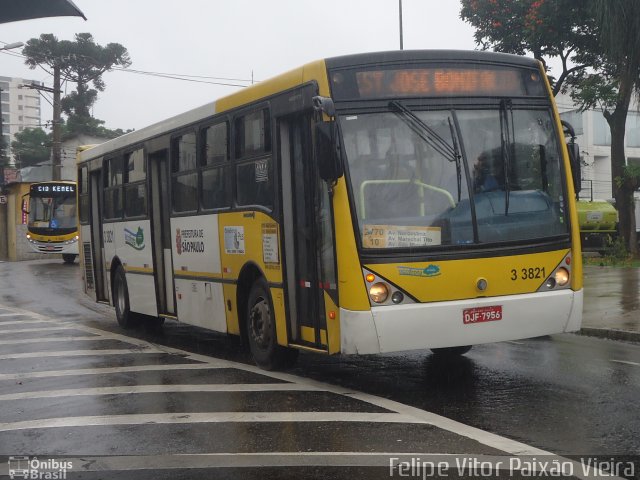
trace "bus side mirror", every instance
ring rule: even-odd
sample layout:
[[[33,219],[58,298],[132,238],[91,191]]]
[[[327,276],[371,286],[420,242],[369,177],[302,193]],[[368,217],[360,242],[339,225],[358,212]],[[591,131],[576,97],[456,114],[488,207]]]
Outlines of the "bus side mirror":
[[[578,144],[572,141],[566,145],[567,146],[569,153],[575,193],[578,195],[581,190],[581,170],[580,149]]]
[[[564,135],[569,138],[567,145],[568,154],[569,156],[576,198],[581,190],[581,167],[580,150],[579,145],[575,142],[576,138],[575,130],[569,122],[561,120]]]
[[[335,123],[331,121],[329,122],[317,122],[315,128],[315,151],[319,174],[322,179],[328,182],[333,183],[337,181],[344,173],[340,156],[335,140]]]

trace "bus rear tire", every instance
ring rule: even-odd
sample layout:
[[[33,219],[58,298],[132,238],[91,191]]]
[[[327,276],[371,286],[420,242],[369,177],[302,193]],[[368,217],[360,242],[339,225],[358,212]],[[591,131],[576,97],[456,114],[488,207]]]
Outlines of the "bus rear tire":
[[[75,254],[62,254],[62,256],[64,263],[69,264],[73,264],[75,261],[77,255]]]
[[[113,300],[115,308],[116,317],[119,325],[123,328],[127,329],[135,326],[135,315],[130,311],[130,307],[128,289],[124,268],[119,265],[116,269],[113,282]]]
[[[251,353],[256,365],[265,370],[274,370],[294,365],[299,351],[278,345],[277,340],[273,305],[267,283],[264,278],[260,278],[253,285],[249,294],[246,311],[246,332]]]
[[[457,357],[465,354],[471,350],[472,346],[468,345],[469,346],[463,346],[440,348],[432,348],[431,350],[433,354],[438,356],[442,358],[449,357]]]

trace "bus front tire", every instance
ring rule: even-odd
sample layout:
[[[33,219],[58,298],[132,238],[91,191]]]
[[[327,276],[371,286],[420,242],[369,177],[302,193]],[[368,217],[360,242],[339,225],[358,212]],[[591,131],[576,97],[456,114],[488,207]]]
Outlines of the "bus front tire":
[[[442,358],[449,357],[457,357],[465,354],[471,350],[472,346],[468,345],[469,346],[463,346],[440,348],[432,348],[431,350],[433,354],[438,356]]]
[[[62,254],[62,256],[64,263],[71,264],[73,264],[77,255],[73,254]]]
[[[121,327],[126,329],[131,328],[135,325],[135,315],[130,311],[130,307],[128,289],[125,272],[122,266],[118,266],[116,269],[113,284],[113,291],[115,311],[118,323]]]
[[[246,320],[246,332],[251,353],[256,364],[266,370],[273,370],[293,365],[297,359],[298,351],[278,345],[277,340],[273,305],[267,282],[262,278],[253,284],[247,301]]]

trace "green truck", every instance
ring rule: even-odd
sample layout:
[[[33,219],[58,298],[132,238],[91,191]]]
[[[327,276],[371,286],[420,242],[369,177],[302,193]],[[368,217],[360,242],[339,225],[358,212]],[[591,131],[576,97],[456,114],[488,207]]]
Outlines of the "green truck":
[[[609,242],[617,236],[618,217],[618,213],[614,206],[607,201],[601,200],[585,201],[580,199],[577,204],[578,217],[583,250],[593,250],[603,253],[605,248]]]

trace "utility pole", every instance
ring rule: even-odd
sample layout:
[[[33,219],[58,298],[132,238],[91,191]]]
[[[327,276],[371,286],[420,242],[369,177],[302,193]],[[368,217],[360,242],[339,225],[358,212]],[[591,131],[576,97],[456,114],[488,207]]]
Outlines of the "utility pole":
[[[61,157],[61,104],[60,71],[59,67],[54,67],[54,84],[53,88],[47,87],[33,83],[20,85],[23,88],[27,88],[47,92],[53,94],[53,113],[52,128],[53,132],[52,153],[52,180],[61,180],[61,170],[62,166]]]
[[[0,87],[0,187],[4,186],[4,177],[5,157],[4,152],[5,154],[4,134],[3,129],[2,106],[1,98],[2,94],[2,90]]]
[[[61,79],[60,68],[57,64],[53,70],[53,120],[52,124],[53,132],[52,157],[52,180],[61,180],[61,171],[62,167],[61,156]]]

